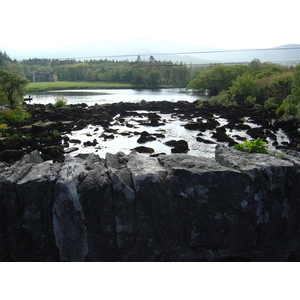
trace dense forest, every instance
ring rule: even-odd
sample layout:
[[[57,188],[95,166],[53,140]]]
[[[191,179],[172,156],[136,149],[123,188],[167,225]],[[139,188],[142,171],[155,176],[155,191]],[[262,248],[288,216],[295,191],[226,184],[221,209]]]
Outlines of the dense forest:
[[[138,56],[135,61],[117,61],[104,59],[96,60],[90,60],[78,61],[74,59],[67,59],[63,60],[53,59],[39,59],[37,58],[25,60],[18,62],[11,60],[6,53],[0,52],[0,67],[7,70],[16,71],[19,75],[32,81],[32,75],[35,70],[49,70],[55,73],[58,77],[58,81],[86,81],[90,82],[97,81],[104,81],[130,83],[133,87],[140,88],[142,87],[155,88],[162,86],[185,87],[190,80],[192,75],[191,68],[182,63],[174,63],[170,61],[158,61],[151,55],[147,61],[142,59]]]

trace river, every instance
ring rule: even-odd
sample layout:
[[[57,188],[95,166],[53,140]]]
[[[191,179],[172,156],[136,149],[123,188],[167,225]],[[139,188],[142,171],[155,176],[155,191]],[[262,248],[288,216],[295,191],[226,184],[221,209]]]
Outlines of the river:
[[[32,99],[31,104],[43,104],[54,103],[56,98],[62,96],[67,99],[67,104],[72,104],[85,103],[90,106],[97,104],[104,104],[121,102],[140,102],[141,100],[150,101],[161,101],[163,100],[175,102],[183,100],[191,102],[200,99],[207,100],[208,96],[204,95],[194,94],[193,92],[180,88],[172,88],[170,89],[149,90],[145,89],[141,90],[129,89],[94,89],[72,90],[55,90],[39,94],[31,94]]]
[[[147,127],[139,125],[134,119],[130,118],[125,122],[130,122],[133,127],[130,131],[123,125],[112,125],[112,129],[118,130],[119,134],[114,135],[113,139],[103,140],[100,135],[104,132],[102,127],[89,125],[84,130],[74,131],[66,136],[70,139],[77,139],[81,140],[81,145],[69,143],[69,147],[77,147],[78,149],[71,154],[74,155],[81,153],[96,153],[101,157],[105,157],[106,152],[115,153],[122,150],[126,155],[130,153],[131,149],[141,145],[136,142],[139,136],[138,132],[147,131],[151,134],[163,133],[166,136],[151,142],[147,142],[144,146],[150,147],[154,149],[156,153],[162,153],[171,154],[171,148],[163,144],[167,141],[172,139],[177,140],[183,139],[187,141],[189,145],[189,154],[197,156],[204,156],[208,158],[213,158],[216,144],[208,144],[196,141],[196,137],[199,131],[187,130],[182,126],[189,120],[183,121],[176,117],[171,115],[161,115],[161,119],[165,121],[165,125],[151,129]],[[122,102],[140,102],[141,100],[150,101],[168,101],[175,102],[184,100],[190,102],[200,99],[205,100],[209,98],[207,95],[198,95],[184,89],[173,88],[171,89],[149,90],[119,89],[73,90],[56,90],[41,94],[32,94],[32,99],[31,104],[43,104],[54,103],[56,98],[64,96],[68,104],[74,104],[85,103],[89,106]],[[227,136],[233,137],[237,135],[247,139],[252,139],[242,130],[232,130],[226,129]],[[279,143],[288,142],[287,136],[280,130],[279,132],[274,132]],[[203,133],[203,137],[213,142],[217,142],[211,136],[211,129]],[[83,143],[87,141],[93,141],[95,138],[97,142],[97,146],[84,146]],[[227,120],[215,117],[222,126],[226,124]],[[268,145],[270,150],[275,150],[270,139]],[[257,125],[252,123],[247,123],[253,127],[257,127]]]

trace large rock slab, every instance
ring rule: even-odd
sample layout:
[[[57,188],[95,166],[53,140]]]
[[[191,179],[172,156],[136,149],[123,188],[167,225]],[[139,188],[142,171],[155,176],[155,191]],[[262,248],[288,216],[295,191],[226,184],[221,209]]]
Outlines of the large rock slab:
[[[5,261],[222,261],[248,260],[253,261],[300,261],[300,196],[299,157],[286,155],[283,160],[272,155],[250,154],[239,152],[229,148],[217,146],[215,160],[182,154],[160,155],[156,158],[133,154],[127,155],[123,153],[107,154],[105,160],[96,155],[67,156],[62,163],[43,162],[39,151],[35,152],[12,165],[1,163],[0,186],[0,260]]]
[[[162,165],[169,170],[169,190],[171,226],[172,230],[170,233],[174,244],[180,245],[180,250],[176,253],[179,260],[194,260],[193,255],[188,256],[188,248],[195,248],[201,250],[227,248],[233,247],[234,244],[239,246],[246,247],[249,242],[245,240],[245,234],[249,234],[248,226],[248,222],[244,222],[243,203],[247,198],[251,182],[249,176],[233,169],[222,166],[214,161],[206,158],[196,157],[184,155],[173,155],[169,156],[160,156],[159,160]],[[212,253],[203,253],[203,257],[209,257]]]
[[[296,216],[299,210],[299,195],[300,178],[299,167],[295,158],[282,159],[273,155],[253,153],[245,153],[229,148],[221,146],[217,146],[215,155],[216,161],[225,166],[237,169],[251,178],[251,185],[249,191],[249,195],[243,203],[244,210],[250,213],[252,212],[254,217],[251,223],[253,231],[253,245],[262,249],[267,252],[270,251],[274,256],[274,243],[279,243],[290,242],[292,245],[294,238],[294,234],[299,235],[300,231],[299,226],[293,227],[298,223],[297,218],[300,216]]]
[[[78,184],[87,176],[87,171],[86,171],[82,160],[68,156],[66,159],[64,164],[61,169],[55,185],[54,192],[53,215],[53,227],[56,244],[59,250],[60,258],[63,261],[83,261],[88,253],[87,230],[85,222],[85,218],[82,206],[79,200],[80,196],[77,189]]]

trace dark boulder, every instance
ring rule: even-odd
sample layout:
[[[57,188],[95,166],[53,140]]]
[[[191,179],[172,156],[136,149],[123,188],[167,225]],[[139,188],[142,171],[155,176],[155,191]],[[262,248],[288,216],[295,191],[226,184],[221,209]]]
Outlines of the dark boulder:
[[[0,153],[0,160],[2,161],[11,162],[15,162],[21,159],[25,152],[21,150],[9,149],[11,150],[5,150],[1,152]]]
[[[261,127],[256,127],[258,128],[251,128],[246,131],[246,133],[252,137],[254,139],[260,138],[261,140],[266,141],[266,136],[267,138],[265,131],[265,129]]]
[[[213,119],[209,119],[204,122],[200,120],[197,122],[191,122],[184,125],[184,129],[195,130],[203,131],[215,129],[216,127],[220,125],[220,124],[217,120]]]
[[[152,141],[156,140],[156,138],[148,133],[147,131],[143,131],[141,134],[140,138],[136,141],[141,144]]]
[[[133,150],[139,153],[153,153],[154,151],[154,149],[149,147],[140,146],[138,147],[133,148],[135,149],[130,149]]]
[[[170,147],[174,147],[171,150],[172,153],[187,153],[189,151],[189,147],[187,142],[184,140],[177,140],[179,141],[173,140],[171,140],[164,143],[164,144]]]
[[[63,147],[59,146],[49,146],[41,149],[42,157],[44,160],[48,160],[63,161],[64,159],[64,155],[63,157],[64,151]]]
[[[98,143],[96,139],[92,140],[94,141],[87,141],[82,144],[86,147],[96,146]]]
[[[177,140],[174,146],[175,147],[171,149],[172,154],[173,153],[187,153],[189,151],[189,147],[187,142],[184,140],[179,140],[178,142]]]

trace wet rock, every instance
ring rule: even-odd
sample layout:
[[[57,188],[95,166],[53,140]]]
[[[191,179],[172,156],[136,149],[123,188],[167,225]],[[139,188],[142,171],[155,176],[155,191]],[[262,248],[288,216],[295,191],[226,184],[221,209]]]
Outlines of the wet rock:
[[[177,140],[179,141],[173,140],[169,140],[171,141],[166,141],[164,144],[168,146],[173,147],[171,150],[172,153],[185,153],[189,151],[189,147],[187,142],[184,140]]]
[[[209,144],[217,144],[213,141],[212,141],[202,138],[199,136],[197,136],[196,139],[197,141],[202,143]]]
[[[157,138],[165,138],[165,135],[161,133],[153,133],[152,135],[156,137]]]
[[[172,154],[173,153],[187,153],[189,151],[189,147],[187,142],[184,140],[179,140],[178,142],[177,140],[174,146],[175,147],[171,149]]]
[[[10,162],[14,162],[20,160],[25,153],[25,152],[21,150],[17,150],[12,149],[8,150],[5,150],[1,152],[0,153],[0,160]]]
[[[103,141],[107,141],[109,139],[113,139],[116,137],[112,134],[106,134],[104,133],[99,136],[105,140]]]
[[[77,139],[70,139],[69,142],[72,143],[77,144],[81,144],[81,140]]]
[[[153,153],[154,151],[154,149],[149,147],[140,146],[138,147],[133,148],[135,149],[130,149],[133,150],[139,153]]]
[[[53,130],[58,128],[58,126],[57,122],[50,121],[46,122],[45,122],[40,121],[33,124],[32,125],[32,129],[34,133],[37,133],[42,132],[48,130]]]
[[[164,144],[168,146],[173,147],[176,145],[176,140],[169,140],[171,141],[166,141]]]
[[[69,147],[71,148],[64,149],[64,153],[67,154],[71,153],[80,149],[77,147]]]
[[[258,128],[251,128],[246,131],[246,133],[252,137],[254,139],[260,138],[261,140],[266,141],[266,136],[264,128],[260,127]]]
[[[17,139],[6,137],[0,137],[0,151],[2,151],[10,149],[15,149],[20,147],[20,144],[19,139]]]
[[[231,146],[235,144],[235,141],[226,134],[226,130],[225,127],[218,127],[215,133],[211,136],[219,142],[225,143],[229,143],[229,146]]]
[[[251,129],[250,125],[244,124],[236,124],[234,128],[232,129],[242,130],[246,130]]]
[[[96,146],[98,143],[96,139],[92,140],[94,141],[87,141],[82,144],[86,147]]]
[[[147,131],[143,131],[141,134],[140,138],[136,141],[141,144],[152,141],[156,140],[156,138],[148,133]]]
[[[191,130],[196,130],[203,131],[215,129],[216,127],[220,125],[219,122],[214,119],[210,119],[206,121],[208,122],[191,122],[184,125],[184,128]]]
[[[50,147],[45,147],[41,149],[43,159],[45,160],[49,160],[62,161],[64,160],[64,155],[63,157],[64,151],[63,147],[59,146],[48,146]]]

